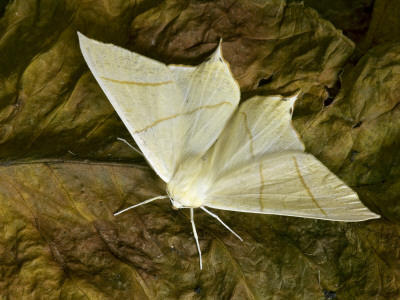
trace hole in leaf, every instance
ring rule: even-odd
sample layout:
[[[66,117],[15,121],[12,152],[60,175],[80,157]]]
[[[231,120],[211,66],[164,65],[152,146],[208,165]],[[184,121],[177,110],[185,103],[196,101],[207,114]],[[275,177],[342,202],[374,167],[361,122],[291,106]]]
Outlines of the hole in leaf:
[[[258,86],[259,87],[269,84],[272,80],[273,76],[272,74],[267,78],[263,78],[259,81]]]
[[[329,98],[325,99],[323,103],[324,107],[325,107],[329,106],[333,101],[335,99],[331,97],[327,97]]]
[[[341,87],[341,83],[338,77],[333,87],[324,86],[325,89],[328,94],[327,100],[326,98],[324,101],[324,107],[326,107],[330,105],[333,101],[338,93]],[[339,77],[342,72],[342,69],[339,73]]]
[[[355,158],[355,157],[359,152],[356,150],[352,150],[350,157],[350,161],[353,162],[354,162]]]
[[[324,290],[324,295],[326,299],[332,299],[336,298],[336,293],[332,291],[330,291]]]

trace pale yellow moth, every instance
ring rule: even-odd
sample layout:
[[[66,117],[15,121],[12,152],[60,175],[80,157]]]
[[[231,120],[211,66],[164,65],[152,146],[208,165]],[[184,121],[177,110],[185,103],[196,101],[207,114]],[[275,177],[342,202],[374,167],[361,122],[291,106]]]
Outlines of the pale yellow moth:
[[[189,208],[193,230],[202,268],[201,252],[194,222],[193,209],[200,208],[217,219],[239,238],[226,224],[205,207],[242,212],[270,214],[348,222],[361,221],[380,217],[362,204],[356,193],[313,156],[304,152],[304,146],[291,123],[293,104],[297,97],[285,98],[280,96],[254,97],[239,105],[240,89],[222,55],[220,45],[209,59],[196,67],[165,64],[113,45],[92,40],[78,33],[82,53],[91,71],[153,170],[166,182],[166,195],[152,198],[123,210],[118,213],[158,199],[169,198],[174,208]]]

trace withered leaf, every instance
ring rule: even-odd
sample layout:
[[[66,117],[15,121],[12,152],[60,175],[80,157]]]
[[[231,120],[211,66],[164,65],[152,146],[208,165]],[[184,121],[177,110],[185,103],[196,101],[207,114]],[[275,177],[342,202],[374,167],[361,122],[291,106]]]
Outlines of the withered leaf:
[[[339,74],[354,49],[353,42],[313,10],[297,3],[287,4],[282,0],[252,1],[49,1],[9,1],[0,20],[0,212],[0,297],[14,299],[202,299],[321,299],[335,295],[340,299],[398,299],[399,237],[397,200],[400,193],[399,173],[398,62],[399,45],[392,43],[375,48],[349,73],[343,74],[340,89]],[[186,211],[172,211],[169,201],[160,201],[114,217],[114,211],[164,192],[164,186],[150,169],[130,164],[138,156],[115,138],[129,135],[87,68],[78,47],[76,30],[96,39],[119,45],[167,63],[197,64],[211,53],[219,39],[223,38],[224,53],[243,91],[243,100],[255,94],[290,94],[301,88],[303,95],[295,109],[295,126],[300,131],[308,149],[357,191],[366,205],[382,214],[383,219],[355,224],[227,212],[216,213],[245,240],[240,242],[207,215],[196,211],[196,223],[204,256],[204,271],[199,271],[197,253]],[[335,99],[334,89],[340,91]]]
[[[389,272],[398,265],[396,256],[387,255],[383,264],[377,257],[400,245],[385,236],[393,234],[393,226],[380,221],[351,224],[295,218],[226,212],[217,212],[237,233],[244,237],[244,242],[238,242],[236,238],[207,215],[196,211],[196,222],[203,251],[204,271],[199,271],[198,256],[186,211],[174,211],[168,201],[160,201],[115,217],[111,214],[121,208],[163,192],[162,183],[150,169],[126,164],[96,164],[63,162],[12,165],[0,167],[0,207],[1,215],[0,264],[1,268],[0,289],[3,297],[30,299],[46,295],[46,299],[67,298],[113,299],[118,298],[150,299],[181,298],[216,298],[267,299],[277,294],[284,298],[300,299],[321,297],[324,289],[336,291],[345,298],[349,298],[358,286],[368,287],[363,293],[375,293],[382,288],[378,274],[385,268],[385,278],[390,279],[395,273]],[[366,278],[359,274],[369,274]]]

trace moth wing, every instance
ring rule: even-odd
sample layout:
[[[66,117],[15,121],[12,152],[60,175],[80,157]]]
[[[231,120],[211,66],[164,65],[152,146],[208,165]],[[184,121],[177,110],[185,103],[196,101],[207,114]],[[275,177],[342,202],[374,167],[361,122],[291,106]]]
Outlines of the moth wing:
[[[78,32],[82,53],[94,76],[150,164],[157,173],[164,181],[168,182],[184,158],[189,155],[202,156],[218,137],[239,101],[239,89],[231,74],[228,66],[222,59],[220,47],[209,60],[195,68],[185,67],[168,67],[164,64],[119,47],[110,44],[106,44],[87,38]],[[184,86],[190,83],[188,87]]]
[[[255,97],[243,103],[229,122],[207,157],[201,176],[206,177],[208,189],[204,197],[204,206],[221,209],[248,212],[294,216],[342,221],[359,221],[379,217],[362,204],[356,193],[312,155],[304,153],[304,147],[297,133],[291,123],[292,110],[296,97],[285,99],[279,96],[271,97]]]
[[[261,97],[257,96],[250,99],[241,104],[238,110],[230,120],[208,156],[208,167],[218,174],[223,174],[241,166],[259,160],[262,156],[273,153],[289,150],[304,151],[304,146],[292,125],[291,121],[293,106],[297,96],[286,98],[279,96],[275,96]]]
[[[312,155],[295,151],[284,151],[286,152],[272,154],[259,161],[232,171],[224,175],[213,183],[205,198],[204,206],[219,209],[246,212],[271,214],[340,221],[361,221],[380,217],[362,204],[356,193]]]
[[[184,138],[183,159],[189,158],[193,160],[204,155],[207,150],[211,147],[220,135],[226,124],[238,105],[240,98],[240,89],[232,74],[228,64],[222,57],[221,45],[219,45],[213,54],[205,61],[196,67],[170,65],[169,68],[174,75],[177,83],[182,92],[186,110],[185,121],[186,126],[185,131],[189,133]]]
[[[181,92],[176,85],[174,78],[167,66],[163,64],[114,45],[102,43],[88,38],[78,33],[82,53],[91,71],[114,108],[148,161],[153,168],[164,181],[168,181],[174,171],[179,155],[180,144],[176,146],[172,141],[179,143],[180,131],[182,119],[171,117],[184,111]],[[165,127],[160,120],[168,120],[164,122]]]

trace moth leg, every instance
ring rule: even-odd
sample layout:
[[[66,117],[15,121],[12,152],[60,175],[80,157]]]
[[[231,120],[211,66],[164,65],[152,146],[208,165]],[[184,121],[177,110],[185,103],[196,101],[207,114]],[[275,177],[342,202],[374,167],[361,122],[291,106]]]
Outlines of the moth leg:
[[[134,147],[124,139],[118,137],[117,139],[125,143],[131,148],[135,151],[142,156],[144,156],[144,154],[139,150]]]
[[[193,230],[193,232],[195,239],[199,255],[200,269],[201,271],[202,269],[202,260],[201,251],[198,239],[198,237],[195,225],[194,218],[194,212],[193,208],[190,208],[190,217]]]
[[[244,240],[237,234],[227,225],[215,214],[206,209],[205,207],[201,206],[200,208],[204,210],[204,211],[210,215],[215,218],[224,226],[232,233],[238,238],[242,241]]]
[[[168,198],[168,196],[158,196],[151,198],[139,203],[124,209],[116,213],[114,213],[114,216],[118,215],[126,211],[141,205],[149,203],[155,200]]]

